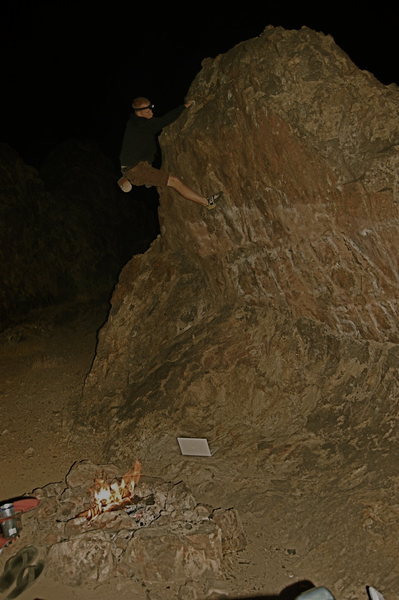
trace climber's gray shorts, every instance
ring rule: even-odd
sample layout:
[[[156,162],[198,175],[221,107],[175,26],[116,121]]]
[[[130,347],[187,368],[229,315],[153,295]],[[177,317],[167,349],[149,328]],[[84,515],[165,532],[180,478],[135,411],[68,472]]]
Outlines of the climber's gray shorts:
[[[164,170],[155,168],[147,162],[140,162],[132,168],[122,166],[121,169],[124,176],[130,181],[132,185],[139,186],[145,185],[149,187],[150,186],[162,187],[166,186],[169,178],[169,173]]]

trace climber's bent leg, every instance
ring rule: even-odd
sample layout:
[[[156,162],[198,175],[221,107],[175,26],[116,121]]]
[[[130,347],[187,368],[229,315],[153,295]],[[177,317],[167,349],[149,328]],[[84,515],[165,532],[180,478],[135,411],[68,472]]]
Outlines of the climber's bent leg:
[[[161,188],[166,186],[170,187],[179,193],[183,198],[191,201],[211,209],[216,208],[216,202],[221,196],[220,192],[207,198],[197,193],[181,181],[178,177],[171,175],[165,170],[155,168],[147,162],[141,162],[132,168],[128,167],[122,167],[123,177],[118,180],[119,187],[125,192],[129,192],[132,188],[132,186],[161,187]]]
[[[205,197],[201,196],[186,185],[179,179],[176,176],[170,175],[167,182],[167,186],[175,190],[184,198],[204,206],[208,206],[208,201]]]

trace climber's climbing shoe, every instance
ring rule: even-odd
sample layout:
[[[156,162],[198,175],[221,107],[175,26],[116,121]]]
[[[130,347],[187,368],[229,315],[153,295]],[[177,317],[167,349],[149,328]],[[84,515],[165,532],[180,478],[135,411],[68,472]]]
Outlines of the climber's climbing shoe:
[[[207,207],[208,210],[213,210],[217,205],[217,201],[219,201],[223,194],[223,192],[219,192],[207,197],[208,204]]]

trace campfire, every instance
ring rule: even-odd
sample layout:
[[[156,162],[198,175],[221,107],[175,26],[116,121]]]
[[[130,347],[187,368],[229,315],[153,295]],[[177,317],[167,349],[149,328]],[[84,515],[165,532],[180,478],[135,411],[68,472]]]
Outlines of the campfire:
[[[63,481],[52,483],[33,491],[33,495],[40,499],[40,505],[25,520],[21,535],[24,544],[34,543],[45,558],[47,576],[66,585],[88,586],[114,581],[115,577],[140,597],[144,586],[151,590],[170,588],[171,597],[178,597],[178,590],[188,582],[197,582],[198,594],[203,594],[208,581],[228,579],[236,553],[245,548],[246,540],[237,511],[233,508],[217,508],[198,502],[183,481],[166,481],[160,478],[144,475],[138,460],[124,476],[116,465],[96,465],[88,461],[79,461],[72,466]]]
[[[104,513],[122,509],[134,503],[135,493],[135,488],[140,479],[141,473],[141,462],[136,460],[133,468],[124,475],[120,480],[115,479],[109,483],[106,479],[100,478],[96,479],[93,487],[91,491],[93,503],[88,509],[78,514],[77,517],[85,517],[88,521]]]

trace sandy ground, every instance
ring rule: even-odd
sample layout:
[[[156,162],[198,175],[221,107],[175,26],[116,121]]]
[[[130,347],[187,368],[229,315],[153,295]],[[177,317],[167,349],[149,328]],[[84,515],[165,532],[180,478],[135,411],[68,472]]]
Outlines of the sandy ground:
[[[105,301],[96,305],[62,306],[35,313],[25,322],[3,332],[0,337],[1,422],[0,429],[0,498],[3,500],[21,495],[48,483],[62,480],[74,462],[86,458],[96,463],[101,462],[101,441],[82,428],[81,434],[71,430],[71,418],[79,401],[84,380],[94,356],[97,331],[106,317],[108,306]],[[67,589],[46,581],[44,575],[18,598],[90,598],[86,591],[82,596],[79,590]],[[2,551],[6,557],[14,555],[13,545]]]
[[[4,500],[24,494],[51,482],[62,481],[75,460],[88,459],[97,464],[102,462],[102,441],[82,425],[81,432],[71,428],[71,419],[78,405],[85,379],[95,354],[97,331],[106,318],[108,307],[107,301],[94,306],[63,306],[36,312],[25,322],[2,333],[0,337],[0,371],[2,416],[0,430],[0,499]],[[45,571],[38,580],[18,597],[22,600],[66,600],[91,599],[101,600],[149,598],[143,591],[126,586],[126,582],[117,580],[93,589],[67,587],[46,579]],[[243,573],[238,575],[233,587],[251,589],[254,596],[263,596],[259,575],[264,569],[264,556],[260,546],[269,546],[267,532],[259,530],[240,560]],[[284,585],[292,584],[294,576],[289,566],[292,557],[282,549],[284,564],[282,568]],[[3,549],[2,563],[19,549],[19,541]],[[226,590],[226,585],[214,582],[215,597],[220,597],[219,591]],[[257,527],[252,517],[243,525],[250,528]]]
[[[373,525],[361,523],[353,489],[336,489],[335,483],[328,489],[329,471],[326,466],[326,477],[303,482],[300,475],[295,475],[295,462],[277,448],[275,458],[268,462],[277,474],[266,484],[262,475],[239,481],[222,457],[216,458],[213,466],[219,485],[212,484],[210,494],[198,499],[216,506],[221,499],[238,508],[249,544],[240,555],[233,575],[228,582],[213,582],[206,597],[210,599],[224,597],[222,591],[230,598],[276,598],[279,592],[304,580],[335,589],[338,598],[366,600],[365,584],[379,584],[392,575],[391,588],[396,589],[397,557],[392,520],[386,523],[379,538],[373,531]],[[97,464],[103,462],[102,441],[82,424],[81,429],[71,426],[71,419],[78,405],[86,375],[94,358],[97,332],[107,315],[108,303],[104,302],[93,306],[63,306],[36,313],[28,321],[4,332],[0,337],[1,422],[0,429],[0,499],[4,500],[26,493],[51,482],[62,481],[75,461],[88,459]],[[157,596],[133,587],[128,581],[119,579],[93,589],[65,587],[47,579],[45,572],[36,582],[18,597],[22,600],[117,600],[153,600],[170,597],[167,590]],[[185,462],[180,458],[181,473],[192,471],[194,483],[209,478],[210,467],[194,460]],[[337,591],[347,592],[352,573],[360,569],[364,571],[350,594],[340,595]],[[19,541],[3,550],[0,565],[18,549]],[[375,556],[368,554],[370,568],[364,564],[364,550],[371,541],[375,546]],[[351,547],[352,526],[362,531],[357,544]],[[375,499],[375,506],[385,506],[389,501],[390,488],[384,497]],[[335,514],[348,515],[344,522],[331,525],[331,517]],[[178,598],[195,600],[196,596],[187,589]],[[393,537],[387,548],[385,542],[387,535]],[[372,581],[363,581],[369,570]],[[303,532],[297,523],[303,523]],[[286,599],[296,597],[291,593]]]
[[[94,355],[97,329],[105,319],[107,306],[103,304],[97,307],[61,307],[33,315],[30,320],[6,331],[0,337],[0,371],[2,416],[0,430],[0,499],[19,495],[49,482],[62,479],[74,461],[86,458],[98,459],[99,441],[87,435],[77,438],[71,434],[70,420],[80,396],[84,380]]]

